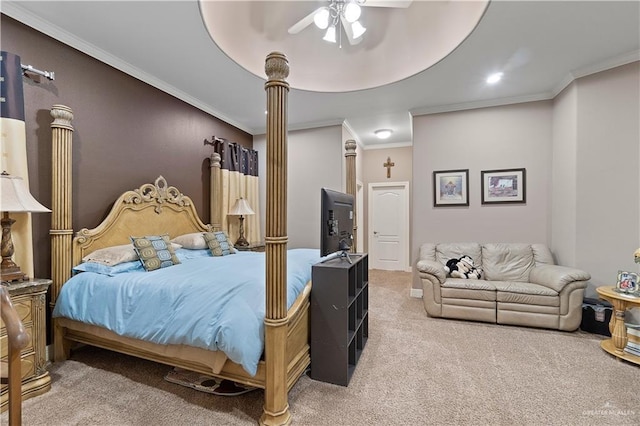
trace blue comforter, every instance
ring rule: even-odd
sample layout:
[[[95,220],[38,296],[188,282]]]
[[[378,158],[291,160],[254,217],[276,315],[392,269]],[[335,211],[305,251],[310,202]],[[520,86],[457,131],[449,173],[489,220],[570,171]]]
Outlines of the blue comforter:
[[[209,256],[183,259],[181,264],[149,272],[142,270],[117,274],[113,276],[91,272],[85,272],[75,275],[64,285],[56,302],[52,317],[63,317],[103,327],[121,335],[160,344],[182,344],[212,350],[221,350],[233,361],[241,365],[252,376],[256,374],[264,343],[265,293],[265,253],[239,252],[232,255],[217,257]],[[291,249],[287,256],[287,302],[289,308],[311,278],[311,266],[321,260],[318,249]]]

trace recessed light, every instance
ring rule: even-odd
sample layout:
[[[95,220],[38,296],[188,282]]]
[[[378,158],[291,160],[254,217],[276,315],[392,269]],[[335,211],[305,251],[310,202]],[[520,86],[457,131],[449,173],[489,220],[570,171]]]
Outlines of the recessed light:
[[[486,82],[489,84],[494,84],[500,81],[503,76],[503,74],[502,72],[499,72],[492,74],[487,78]]]
[[[377,130],[373,133],[380,139],[386,139],[390,137],[393,132],[389,129],[380,129],[378,130]]]

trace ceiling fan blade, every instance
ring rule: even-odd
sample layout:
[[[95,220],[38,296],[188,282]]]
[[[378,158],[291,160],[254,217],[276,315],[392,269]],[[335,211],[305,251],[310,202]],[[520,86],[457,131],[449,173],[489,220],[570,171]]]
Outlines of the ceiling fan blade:
[[[413,0],[367,0],[360,6],[371,7],[378,7],[399,8],[407,8],[411,5]]]
[[[300,20],[289,28],[288,31],[289,34],[296,34],[298,33],[314,22],[314,17],[317,12],[322,9],[322,7],[315,10]]]
[[[360,37],[354,40],[354,36],[351,24],[346,21],[347,20],[341,19],[341,22],[344,30],[351,45],[356,45],[360,43],[363,39],[363,37]]]

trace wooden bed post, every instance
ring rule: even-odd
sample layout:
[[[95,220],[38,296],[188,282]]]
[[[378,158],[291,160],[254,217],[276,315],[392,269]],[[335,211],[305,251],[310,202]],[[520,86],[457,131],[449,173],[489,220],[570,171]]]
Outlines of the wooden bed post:
[[[222,192],[220,186],[221,157],[220,154],[214,152],[210,157],[210,224],[216,232],[222,230],[222,212],[221,210],[223,205],[222,198]]]
[[[346,151],[345,155],[346,161],[346,193],[352,195],[354,199],[353,228],[353,232],[351,252],[356,252],[357,242],[357,204],[355,203],[357,195],[356,184],[356,149],[357,145],[355,140],[350,139],[345,142],[345,147]]]
[[[286,344],[287,338],[287,243],[288,239],[287,230],[287,100],[289,85],[285,80],[289,74],[288,60],[283,53],[273,52],[266,57],[265,68],[268,79],[265,85],[267,100],[267,120],[266,145],[267,155],[266,234],[265,238],[266,266],[265,356],[266,371],[265,402],[260,422],[264,425],[286,425],[291,423],[291,416],[288,403]]]
[[[52,262],[51,266],[52,280],[51,306],[54,306],[62,285],[71,277],[72,259],[72,239],[73,235],[72,222],[72,137],[74,129],[71,124],[73,113],[69,107],[62,105],[53,105],[50,112],[54,120],[51,125],[52,131],[52,175],[51,230],[50,228]]]

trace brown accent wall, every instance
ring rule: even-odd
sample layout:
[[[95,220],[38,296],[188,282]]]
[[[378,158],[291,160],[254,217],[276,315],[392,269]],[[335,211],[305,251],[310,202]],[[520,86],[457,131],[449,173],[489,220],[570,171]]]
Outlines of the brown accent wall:
[[[55,72],[55,82],[44,79],[39,84],[23,77],[24,87],[27,152],[31,193],[44,205],[51,206],[51,117],[49,111],[53,104],[64,104],[74,111],[73,161],[73,229],[96,227],[104,217],[119,194],[154,180],[161,174],[172,185],[191,197],[198,212],[206,223],[209,219],[209,178],[208,159],[213,147],[202,143],[213,135],[237,142],[246,147],[252,147],[252,136],[170,95],[22,24],[9,17],[1,15],[1,49],[20,56],[23,64],[30,64],[36,68]],[[35,274],[39,277],[50,277],[50,214],[33,214],[33,227]]]

